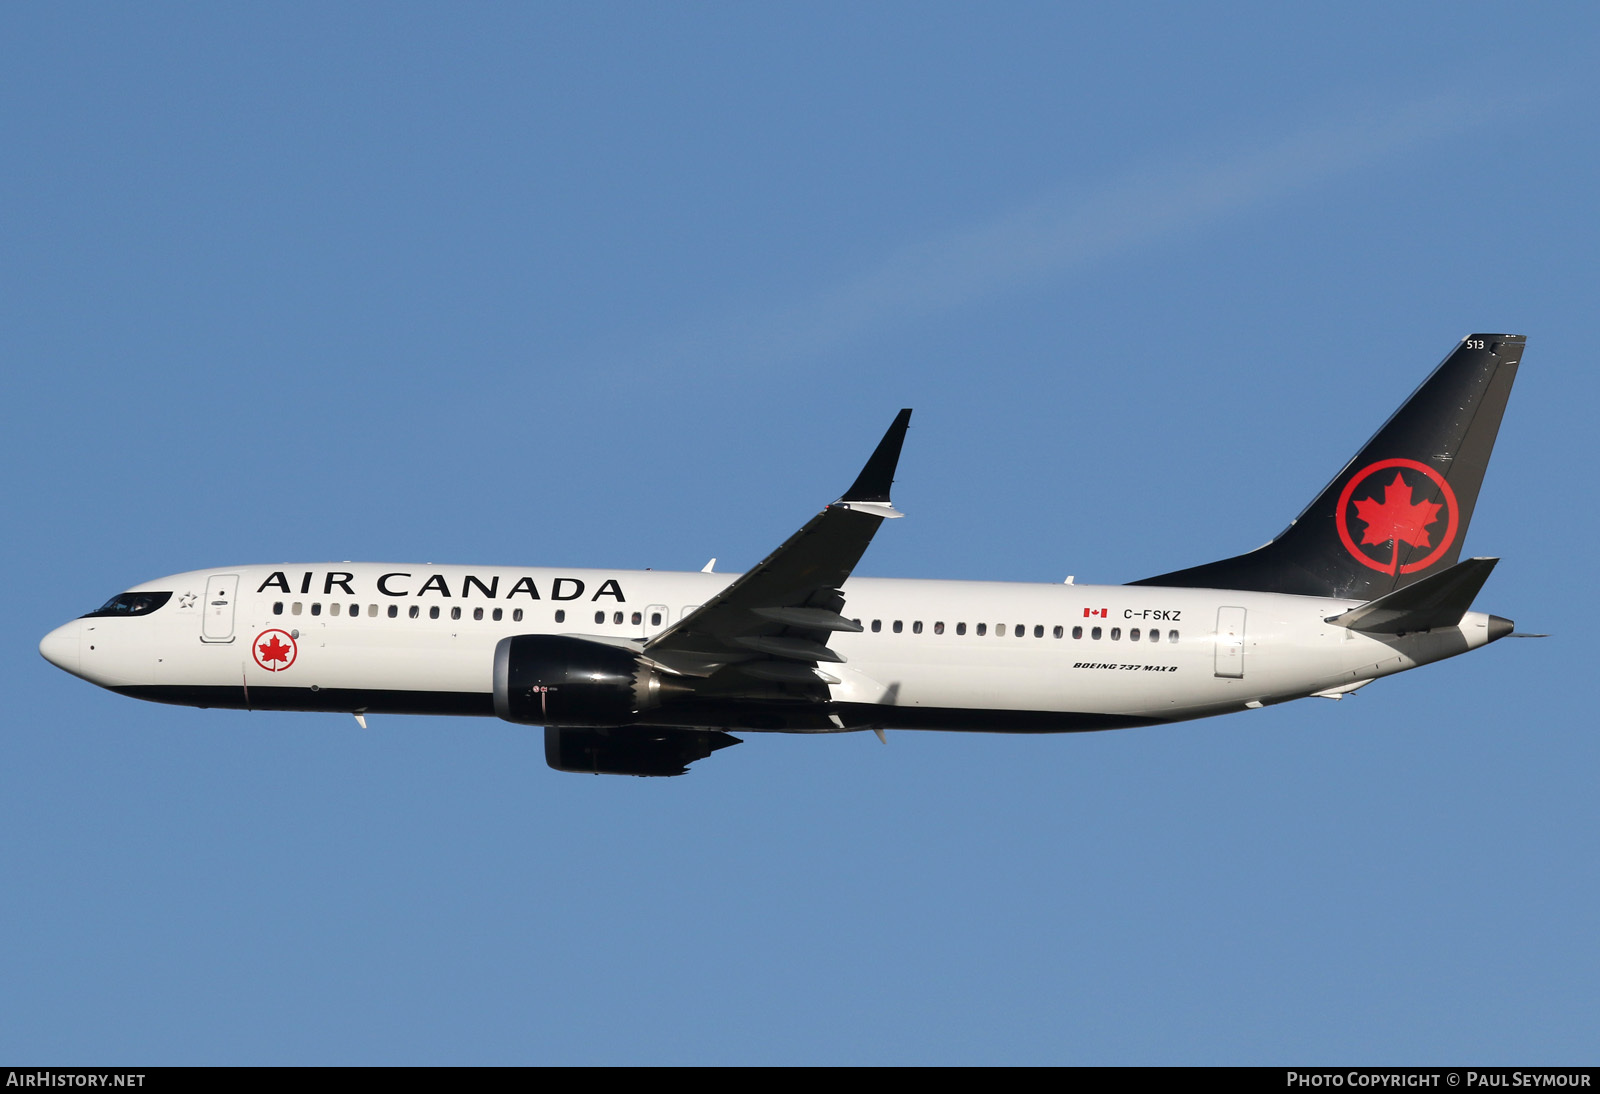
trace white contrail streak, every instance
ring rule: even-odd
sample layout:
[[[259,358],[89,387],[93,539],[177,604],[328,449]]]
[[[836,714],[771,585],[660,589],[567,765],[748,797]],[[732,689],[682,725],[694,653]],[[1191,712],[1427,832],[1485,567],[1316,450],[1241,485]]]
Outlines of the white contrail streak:
[[[1209,162],[1168,163],[1121,178],[1093,193],[1043,201],[975,226],[905,247],[870,268],[793,303],[669,336],[637,360],[692,368],[770,364],[814,354],[885,327],[963,305],[1126,252],[1356,170],[1408,148],[1433,143],[1484,122],[1496,112],[1456,97],[1436,97],[1408,104],[1401,109],[1305,129],[1273,143],[1251,148],[1226,148]]]

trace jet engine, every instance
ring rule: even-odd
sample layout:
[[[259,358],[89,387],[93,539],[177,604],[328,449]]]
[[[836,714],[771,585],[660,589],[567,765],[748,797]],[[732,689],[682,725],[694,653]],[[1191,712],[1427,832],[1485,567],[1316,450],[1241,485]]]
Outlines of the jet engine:
[[[678,776],[686,773],[688,765],[722,748],[741,743],[740,739],[721,731],[634,726],[606,729],[571,729],[545,728],[546,761],[551,768],[567,772],[645,776]]]
[[[690,689],[662,680],[662,674],[644,664],[629,650],[574,637],[553,635],[519,635],[501,639],[496,647],[493,677],[495,711],[499,717],[515,723],[562,727],[614,727],[635,724],[642,713],[660,706],[665,694]]]

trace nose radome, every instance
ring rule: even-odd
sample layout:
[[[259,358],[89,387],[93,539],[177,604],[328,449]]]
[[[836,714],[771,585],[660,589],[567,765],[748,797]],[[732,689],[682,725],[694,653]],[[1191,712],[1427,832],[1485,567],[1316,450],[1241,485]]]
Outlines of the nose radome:
[[[39,647],[41,655],[53,665],[75,675],[79,674],[80,662],[80,634],[81,624],[77,619],[50,632],[41,640]]]

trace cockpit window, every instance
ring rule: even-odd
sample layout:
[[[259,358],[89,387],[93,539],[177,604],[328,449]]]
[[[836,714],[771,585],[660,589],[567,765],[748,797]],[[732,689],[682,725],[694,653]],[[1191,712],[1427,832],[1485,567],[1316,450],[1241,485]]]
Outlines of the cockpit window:
[[[118,616],[137,616],[150,614],[163,606],[172,596],[171,592],[145,592],[123,593],[115,596],[95,611],[86,614],[83,618]]]

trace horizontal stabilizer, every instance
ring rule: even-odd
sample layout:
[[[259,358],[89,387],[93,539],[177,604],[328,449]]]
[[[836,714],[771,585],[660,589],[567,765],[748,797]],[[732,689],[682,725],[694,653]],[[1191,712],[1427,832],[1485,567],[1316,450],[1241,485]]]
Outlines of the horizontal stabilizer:
[[[1335,616],[1328,617],[1325,622],[1363,632],[1390,634],[1409,633],[1458,625],[1499,560],[1495,558],[1472,558]]]

